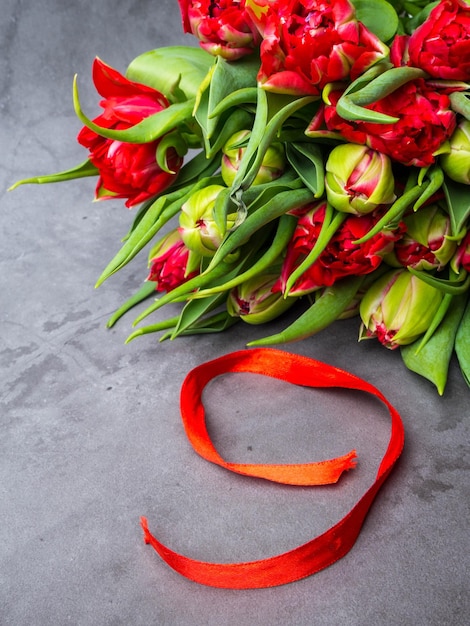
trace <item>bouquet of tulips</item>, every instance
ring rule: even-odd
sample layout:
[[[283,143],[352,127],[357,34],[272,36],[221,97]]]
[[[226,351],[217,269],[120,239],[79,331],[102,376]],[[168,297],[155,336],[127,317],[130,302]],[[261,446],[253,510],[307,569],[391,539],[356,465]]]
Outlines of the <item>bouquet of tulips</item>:
[[[133,306],[152,296],[152,304],[137,317],[136,325],[169,302],[182,302],[179,316],[139,327],[128,338],[161,331],[161,339],[193,333],[220,332],[238,322],[262,325],[296,305],[300,313],[281,333],[253,341],[250,345],[265,346],[308,338],[341,317],[360,316],[359,339],[375,338],[389,349],[400,347],[406,367],[431,380],[442,395],[454,350],[466,381],[470,381],[470,5],[464,0],[250,0],[179,0],[184,31],[195,35],[201,46],[172,46],[149,51],[132,61],[125,76],[96,58],[92,74],[103,112],[92,121],[83,111],[74,81],[74,108],[84,126],[77,139],[89,152],[87,161],[70,170],[18,182],[43,183],[97,175],[96,199],[120,198],[137,211],[122,246],[98,280],[99,285],[147,247],[149,271],[140,289],[108,320],[109,327]]]

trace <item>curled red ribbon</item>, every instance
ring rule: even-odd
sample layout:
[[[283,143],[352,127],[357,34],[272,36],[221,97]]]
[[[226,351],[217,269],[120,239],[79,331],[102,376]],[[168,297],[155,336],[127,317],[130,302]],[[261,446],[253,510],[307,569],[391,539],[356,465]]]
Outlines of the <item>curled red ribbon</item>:
[[[388,408],[391,418],[391,433],[389,443],[380,465],[374,482],[352,509],[339,522],[322,534],[297,548],[270,558],[240,563],[215,563],[193,560],[170,549],[155,538],[149,531],[146,518],[141,518],[145,542],[151,545],[168,565],[184,576],[199,583],[216,587],[240,589],[269,587],[289,583],[320,571],[344,556],[354,545],[368,511],[378,491],[388,476],[403,448],[404,430],[400,415],[376,387],[345,371],[309,358],[273,349],[260,348],[232,353],[200,365],[188,374],[182,386],[180,402],[182,418],[187,435],[195,451],[206,459],[234,472],[291,485],[322,485],[337,482],[343,472],[354,467],[355,450],[341,457],[316,463],[284,465],[248,464],[227,463],[216,451],[207,432],[202,397],[203,390],[209,381],[220,375],[231,372],[243,372],[267,375],[293,384],[311,387],[336,387],[362,391],[378,397]]]

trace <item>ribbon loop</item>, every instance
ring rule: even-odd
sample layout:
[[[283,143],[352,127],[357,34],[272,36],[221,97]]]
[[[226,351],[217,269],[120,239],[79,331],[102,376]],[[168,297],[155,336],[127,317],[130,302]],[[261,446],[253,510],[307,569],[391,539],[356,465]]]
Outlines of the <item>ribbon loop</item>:
[[[186,433],[195,451],[204,458],[233,472],[289,485],[322,485],[337,482],[343,472],[354,467],[356,453],[352,451],[340,457],[315,463],[283,465],[227,463],[218,453],[212,443],[206,428],[202,393],[208,382],[217,376],[231,372],[245,372],[270,376],[293,384],[311,387],[335,387],[353,389],[372,394],[384,403],[389,411],[392,423],[390,440],[373,484],[345,517],[323,534],[292,550],[273,557],[256,561],[237,563],[215,563],[193,560],[170,549],[157,540],[149,531],[146,518],[141,518],[145,542],[151,545],[168,565],[188,578],[206,585],[231,588],[261,588],[289,583],[317,572],[343,557],[354,545],[368,511],[377,493],[401,453],[404,443],[404,430],[400,415],[379,390],[369,383],[345,371],[309,358],[274,349],[259,348],[232,353],[200,365],[188,374],[182,386],[180,402],[182,418]]]

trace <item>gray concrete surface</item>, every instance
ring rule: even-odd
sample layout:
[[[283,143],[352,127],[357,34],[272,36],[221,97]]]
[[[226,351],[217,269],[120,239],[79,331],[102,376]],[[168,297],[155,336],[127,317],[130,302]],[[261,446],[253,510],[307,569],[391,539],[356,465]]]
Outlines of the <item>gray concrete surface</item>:
[[[253,626],[463,625],[468,620],[469,515],[468,460],[469,392],[453,362],[446,394],[441,399],[429,383],[405,370],[399,356],[371,342],[356,343],[357,321],[341,322],[315,338],[286,348],[345,368],[377,385],[403,415],[407,443],[399,464],[382,490],[352,551],[335,565],[308,579],[274,589],[242,591],[213,589],[190,582],[169,569],[142,540],[138,516],[147,515],[151,529],[171,547],[197,559],[233,562],[267,557],[307,541],[340,518],[371,483],[388,438],[389,426],[386,410],[373,401],[347,393],[310,392],[248,375],[215,380],[207,395],[208,421],[222,455],[236,461],[305,462],[358,447],[360,463],[338,486],[316,489],[282,487],[230,474],[199,459],[186,441],[179,417],[178,396],[183,377],[195,364],[243,347],[246,340],[266,334],[258,328],[237,327],[223,335],[181,339],[159,344],[152,337],[124,345],[132,318],[107,331],[104,322],[146,273],[145,257],[95,290],[94,282],[119,245],[132,217],[120,202],[92,204],[94,180],[5,191],[16,179],[73,166],[85,157],[74,138],[81,125],[74,116],[71,101],[71,79],[77,71],[84,106],[90,114],[98,109],[89,71],[95,54],[122,71],[135,56],[153,47],[184,42],[176,0],[126,1],[3,0],[0,27],[1,334],[0,339],[0,624],[5,626],[98,625]]]

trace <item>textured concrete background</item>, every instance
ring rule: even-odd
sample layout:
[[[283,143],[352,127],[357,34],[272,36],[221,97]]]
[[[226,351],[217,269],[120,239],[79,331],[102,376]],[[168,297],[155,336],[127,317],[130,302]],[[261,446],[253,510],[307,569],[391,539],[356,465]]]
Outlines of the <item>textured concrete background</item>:
[[[133,217],[121,202],[92,204],[94,180],[5,191],[17,179],[71,167],[86,158],[74,138],[80,127],[71,106],[71,79],[77,71],[84,108],[91,116],[99,111],[89,72],[95,54],[123,72],[134,57],[152,47],[193,41],[182,36],[176,0],[99,0],[3,0],[0,30],[1,333],[0,338],[0,624],[17,626],[84,625],[336,626],[409,625],[459,626],[468,619],[469,511],[468,466],[469,394],[454,362],[444,398],[439,398],[431,384],[404,369],[399,356],[372,342],[357,344],[357,320],[339,323],[313,339],[286,348],[343,367],[377,385],[402,414],[407,436],[404,454],[373,507],[355,547],[344,559],[313,577],[277,589],[243,591],[219,590],[197,585],[175,574],[142,540],[138,516],[147,515],[151,529],[168,545],[194,558],[218,561],[252,560],[276,554],[311,539],[342,517],[372,481],[390,433],[387,413],[378,403],[351,393],[314,392],[247,375],[220,378],[209,387],[206,402],[209,426],[222,455],[239,462],[306,462],[358,448],[360,465],[336,486],[316,489],[282,487],[231,474],[200,459],[188,445],[179,419],[178,396],[183,377],[195,364],[243,347],[246,340],[273,332],[280,324],[264,329],[237,326],[225,334],[159,343],[152,337],[124,345],[133,315],[106,331],[105,320],[146,276],[146,255],[94,291],[94,282],[117,248]]]

